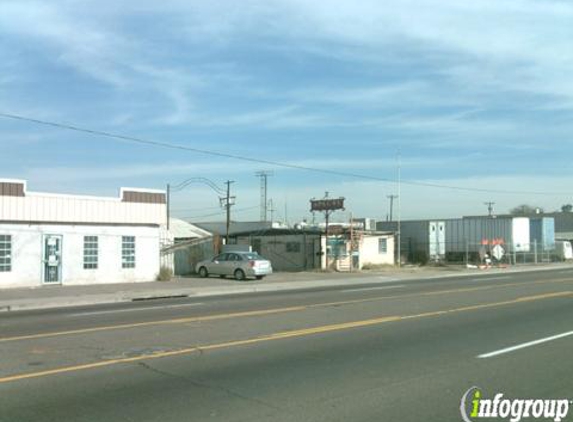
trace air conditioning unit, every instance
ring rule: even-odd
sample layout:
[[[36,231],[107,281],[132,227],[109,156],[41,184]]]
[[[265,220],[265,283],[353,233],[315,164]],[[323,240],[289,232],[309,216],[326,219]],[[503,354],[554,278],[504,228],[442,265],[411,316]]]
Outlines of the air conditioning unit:
[[[367,231],[376,231],[376,220],[372,218],[366,218],[364,222],[364,229]]]

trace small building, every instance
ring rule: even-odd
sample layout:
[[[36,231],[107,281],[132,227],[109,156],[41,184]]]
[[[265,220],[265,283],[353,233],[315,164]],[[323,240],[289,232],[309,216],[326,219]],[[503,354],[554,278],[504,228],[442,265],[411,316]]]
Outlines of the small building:
[[[359,270],[366,266],[370,267],[382,265],[394,265],[394,234],[373,231],[352,230],[347,226],[333,224],[329,229],[328,243],[324,231],[313,229],[279,229],[275,228],[232,234],[230,243],[250,245],[252,249],[271,261],[275,271],[304,271],[327,268],[327,261],[324,251],[328,253],[328,267],[340,271]]]
[[[252,231],[247,231],[240,233],[233,233],[229,243],[240,245],[250,245],[252,250],[258,253],[271,261],[274,271],[301,271],[317,269],[321,269],[321,241],[322,233],[314,230],[276,229],[271,228],[265,229],[258,228]]]
[[[121,188],[118,197],[103,197],[34,192],[28,191],[26,180],[0,179],[0,288],[13,287],[37,287],[47,285],[72,285],[154,281],[159,274],[160,264],[161,226],[166,224],[166,195],[164,191],[132,188]]]

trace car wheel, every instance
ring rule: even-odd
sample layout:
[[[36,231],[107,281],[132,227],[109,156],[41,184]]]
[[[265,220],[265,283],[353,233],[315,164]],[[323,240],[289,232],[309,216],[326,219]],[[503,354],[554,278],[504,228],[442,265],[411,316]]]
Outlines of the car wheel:
[[[245,279],[245,274],[243,270],[239,269],[238,269],[234,272],[234,276],[236,280],[240,281]]]
[[[205,278],[207,278],[209,274],[208,273],[207,269],[205,267],[201,267],[198,272],[200,277]]]
[[[257,280],[262,280],[264,276],[260,275],[259,275],[257,276],[256,277]]]

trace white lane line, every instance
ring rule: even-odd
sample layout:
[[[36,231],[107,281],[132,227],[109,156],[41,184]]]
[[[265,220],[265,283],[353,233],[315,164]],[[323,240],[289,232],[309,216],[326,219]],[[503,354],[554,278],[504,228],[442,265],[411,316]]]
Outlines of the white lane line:
[[[405,285],[397,285],[393,286],[387,286],[373,287],[361,288],[349,289],[341,290],[341,292],[358,292],[374,290],[378,290],[393,289],[398,288],[405,287]]]
[[[499,350],[477,356],[477,358],[488,358],[512,352],[518,350],[548,342],[552,341],[573,335],[573,331],[560,334],[521,344]]]
[[[483,281],[498,280],[514,278],[511,276],[498,276],[496,277],[481,277],[472,279],[472,281]]]
[[[68,315],[68,317],[82,316],[97,315],[118,313],[127,312],[132,312],[148,310],[170,309],[177,308],[187,307],[200,306],[204,303],[191,303],[189,304],[184,304],[172,305],[149,307],[143,307],[124,309],[86,312],[76,313]]]

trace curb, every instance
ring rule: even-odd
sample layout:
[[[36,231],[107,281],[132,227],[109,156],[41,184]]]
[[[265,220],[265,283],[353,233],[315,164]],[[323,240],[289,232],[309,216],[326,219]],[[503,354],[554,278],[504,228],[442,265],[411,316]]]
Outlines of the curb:
[[[399,282],[403,282],[461,277],[485,277],[489,275],[515,273],[573,269],[572,265],[562,265],[551,267],[538,267],[493,269],[484,271],[426,275],[422,274],[408,274],[405,278],[387,276],[380,274],[368,274],[361,277],[353,278],[350,282],[346,279],[328,279],[307,281],[281,282],[274,284],[268,283],[256,285],[227,286],[222,288],[182,288],[167,292],[163,290],[135,293],[124,292],[120,295],[114,294],[95,294],[82,297],[77,296],[31,299],[17,299],[0,302],[0,313],[9,312],[39,310],[134,302],[176,298],[193,298],[262,293],[311,290],[323,287],[335,287],[359,285],[363,286]]]

